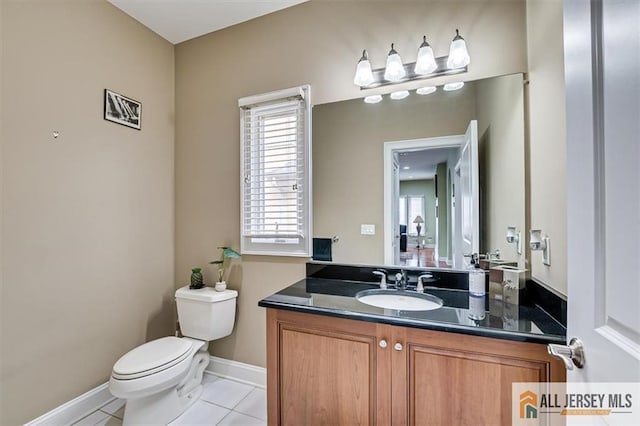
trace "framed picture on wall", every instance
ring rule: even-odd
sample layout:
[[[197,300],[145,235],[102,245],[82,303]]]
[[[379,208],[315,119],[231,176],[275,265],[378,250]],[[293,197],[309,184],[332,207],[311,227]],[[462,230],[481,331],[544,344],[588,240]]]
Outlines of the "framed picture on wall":
[[[141,130],[141,103],[137,101],[119,94],[108,89],[104,89],[104,119],[110,121],[140,130]]]

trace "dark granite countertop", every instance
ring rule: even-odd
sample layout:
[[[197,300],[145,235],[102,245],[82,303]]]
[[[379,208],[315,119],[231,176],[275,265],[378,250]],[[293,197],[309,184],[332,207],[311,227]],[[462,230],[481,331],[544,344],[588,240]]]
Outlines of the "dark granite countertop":
[[[379,288],[379,285],[368,282],[308,277],[260,301],[259,306],[269,308],[288,310],[394,325],[482,336],[517,341],[540,343],[566,343],[566,329],[539,306],[508,305],[495,301],[490,301],[487,296],[473,299],[466,290],[425,286],[425,292],[441,298],[444,303],[443,307],[429,311],[402,311],[379,308],[362,303],[355,298],[356,293],[362,290]]]

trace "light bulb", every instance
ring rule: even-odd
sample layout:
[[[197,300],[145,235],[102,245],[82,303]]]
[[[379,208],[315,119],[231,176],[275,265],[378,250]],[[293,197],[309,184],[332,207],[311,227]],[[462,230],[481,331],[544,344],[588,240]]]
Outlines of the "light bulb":
[[[422,87],[417,89],[416,92],[417,94],[422,95],[427,95],[435,92],[436,91],[436,87],[434,86],[428,86],[426,87]]]
[[[397,82],[401,80],[406,76],[406,72],[400,56],[394,48],[394,44],[391,44],[391,49],[389,53],[387,58],[385,71],[384,75],[384,79],[393,82]]]
[[[414,70],[415,74],[422,75],[426,75],[431,73],[437,69],[437,66],[432,48],[426,40],[426,36],[423,36],[423,43],[420,45]]]
[[[454,82],[452,83],[448,83],[444,85],[443,90],[446,91],[453,91],[461,89],[464,85],[464,82]]]
[[[458,29],[456,29],[456,35],[452,41],[450,48],[449,55],[447,61],[447,68],[452,69],[461,68],[467,66],[470,62],[470,58],[466,47],[466,43],[464,39],[459,35]]]
[[[406,90],[402,90],[404,91],[399,91],[393,92],[390,94],[390,98],[394,100],[400,100],[405,98],[409,96],[409,92]]]
[[[368,59],[368,56],[366,50],[363,50],[363,54],[358,63],[357,66],[353,81],[355,85],[362,87],[367,86],[374,82],[374,78],[372,72],[371,65]]]
[[[373,104],[381,102],[383,98],[382,99],[382,95],[372,95],[364,98],[364,102],[369,104]]]

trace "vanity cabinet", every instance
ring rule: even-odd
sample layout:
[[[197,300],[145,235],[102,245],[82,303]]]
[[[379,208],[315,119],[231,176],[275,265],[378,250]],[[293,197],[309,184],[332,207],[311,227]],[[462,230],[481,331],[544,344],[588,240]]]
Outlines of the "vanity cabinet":
[[[268,425],[445,425],[462,424],[511,425],[511,382],[565,381],[564,365],[547,354],[546,345],[397,326],[274,309],[267,309],[267,377]]]

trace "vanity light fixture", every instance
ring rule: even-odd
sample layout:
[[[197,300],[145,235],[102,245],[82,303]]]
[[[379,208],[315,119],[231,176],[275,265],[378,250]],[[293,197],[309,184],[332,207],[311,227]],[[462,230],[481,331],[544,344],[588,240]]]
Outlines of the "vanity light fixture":
[[[374,78],[372,72],[371,65],[368,59],[368,55],[366,50],[363,50],[362,56],[359,61],[356,68],[356,72],[354,78],[354,84],[360,86],[367,86],[374,82]]]
[[[416,92],[419,95],[427,95],[433,93],[437,90],[435,86],[425,86],[427,87],[422,87],[417,89]]]
[[[456,35],[451,44],[449,56],[435,57],[433,49],[424,36],[418,50],[416,62],[404,64],[399,54],[395,49],[393,42],[387,56],[385,68],[372,70],[366,50],[363,50],[362,56],[358,62],[353,82],[363,90],[386,85],[446,75],[451,75],[466,72],[470,60],[465,41],[456,29]]]
[[[409,170],[410,168],[410,166],[403,166],[402,169],[405,170]]]
[[[509,243],[514,243],[516,244],[516,248],[517,254],[521,255],[522,253],[522,244],[521,233],[517,229],[515,226],[508,226],[507,228],[506,241]]]
[[[374,95],[368,96],[364,98],[364,102],[369,104],[373,104],[381,102],[383,98],[382,95],[377,94],[379,95]]]
[[[405,98],[409,96],[409,91],[405,90],[401,91],[392,92],[389,97],[393,100],[400,100]]]
[[[407,74],[402,62],[401,58],[397,51],[394,48],[393,42],[391,45],[391,49],[388,54],[386,64],[384,76],[385,80],[392,82],[397,82],[403,79]]]
[[[464,85],[464,82],[451,82],[453,83],[448,83],[444,85],[443,90],[446,91],[453,91],[461,89]]]
[[[464,39],[459,35],[459,31],[460,30],[456,29],[456,35],[451,42],[449,54],[447,61],[447,67],[451,69],[455,69],[460,68],[467,66],[470,62],[470,58],[466,47],[466,43]]]
[[[550,266],[550,238],[547,236],[542,237],[542,231],[539,229],[531,229],[530,232],[530,242],[529,242],[531,250],[536,251],[543,251],[543,264],[549,266]]]

